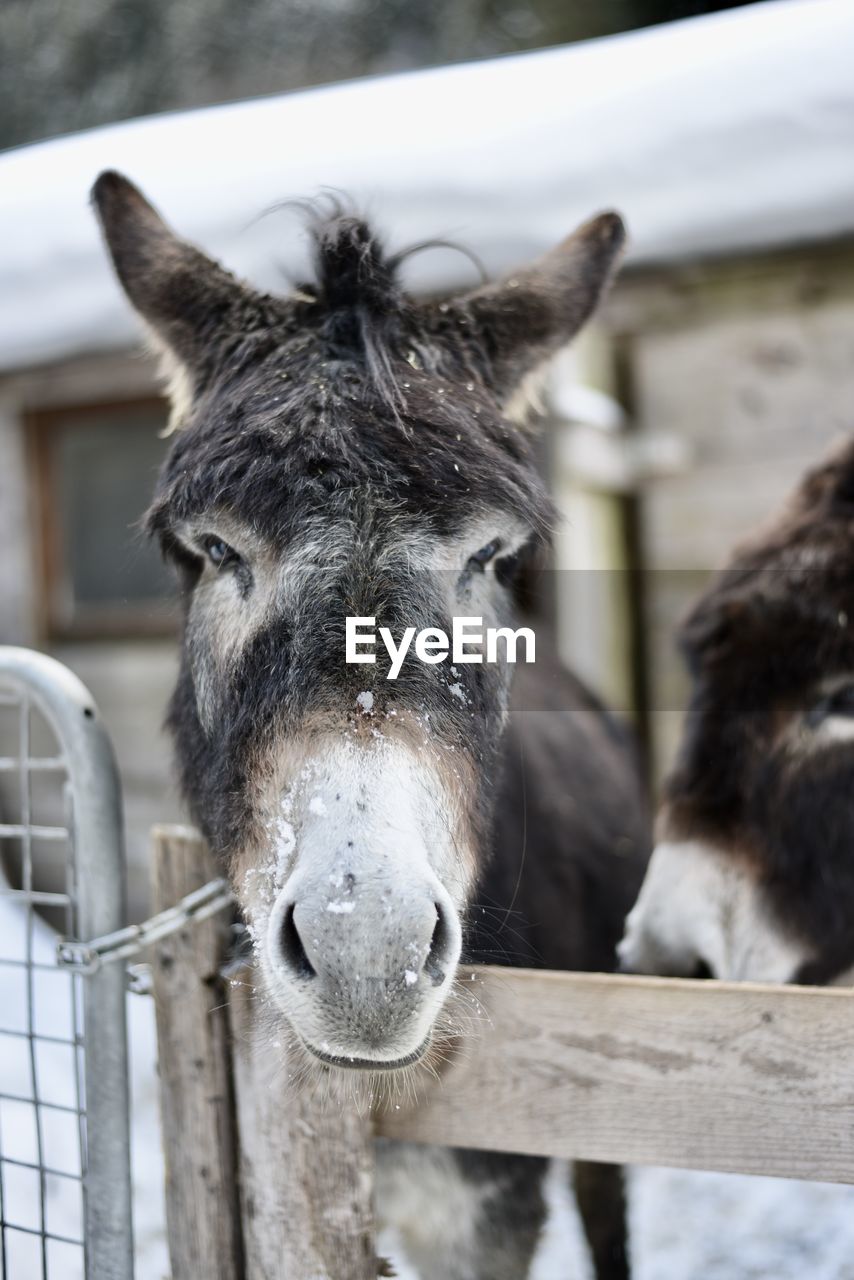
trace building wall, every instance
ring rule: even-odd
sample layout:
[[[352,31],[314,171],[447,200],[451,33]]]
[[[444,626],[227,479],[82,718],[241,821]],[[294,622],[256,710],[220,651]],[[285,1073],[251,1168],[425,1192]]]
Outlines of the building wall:
[[[33,516],[36,495],[32,468],[28,462],[25,411],[147,397],[156,390],[151,360],[136,354],[127,356],[80,360],[49,370],[21,374],[0,384],[0,546],[0,644],[23,644],[45,649],[71,668],[90,689],[113,739],[122,780],[126,818],[129,904],[133,918],[141,918],[148,911],[148,853],[150,828],[157,822],[180,821],[185,817],[174,784],[169,744],[160,726],[177,668],[177,640],[171,639],[53,643],[40,631],[38,525]],[[61,868],[43,864],[44,887],[53,887]],[[0,780],[0,804],[3,808],[3,784],[10,785],[8,777]],[[0,742],[0,756],[13,746]]]
[[[675,651],[674,634],[680,619],[712,570],[724,564],[733,545],[777,509],[802,476],[840,436],[854,432],[854,245],[849,244],[666,272],[653,272],[626,280],[615,294],[606,319],[621,348],[625,373],[624,390],[640,440],[673,437],[686,447],[685,461],[673,474],[647,477],[640,485],[640,561],[644,568],[642,593],[647,654],[646,691],[655,773],[659,778],[671,762],[680,730],[687,681]]]
[[[31,557],[30,517],[31,505],[23,435],[20,422],[19,407],[13,395],[0,396],[0,545],[4,549],[0,559],[0,644],[30,644],[34,637],[35,601],[34,567]]]

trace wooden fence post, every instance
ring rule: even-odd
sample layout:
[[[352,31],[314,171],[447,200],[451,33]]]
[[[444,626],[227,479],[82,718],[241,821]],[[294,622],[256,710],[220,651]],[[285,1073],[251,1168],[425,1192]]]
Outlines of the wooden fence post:
[[[157,1024],[161,1109],[166,1172],[167,1232],[173,1280],[244,1280],[238,1200],[236,1146],[230,1064],[228,1013],[225,986],[219,975],[226,946],[229,920],[227,911],[204,921],[189,923],[184,929],[160,941],[153,950],[152,965]],[[155,912],[175,905],[183,896],[207,883],[219,874],[206,846],[192,828],[160,827],[154,829],[153,894]]]
[[[240,1182],[246,1256],[246,1280],[376,1280],[377,1268],[372,1216],[373,1126],[369,1115],[361,1114],[352,1106],[288,1085],[287,1037],[268,1032],[259,1037],[251,986],[241,982],[230,990],[235,1083],[240,1141]]]
[[[158,1027],[161,1098],[167,1170],[167,1225],[174,1280],[342,1280],[376,1280],[377,1270],[373,1224],[373,1123],[353,1106],[290,1087],[286,1037],[259,1025],[251,968],[230,983],[219,978],[227,929],[227,912],[211,920],[193,923],[156,946],[153,965]],[[199,834],[185,828],[163,827],[155,831],[155,910],[163,910],[219,874]]]

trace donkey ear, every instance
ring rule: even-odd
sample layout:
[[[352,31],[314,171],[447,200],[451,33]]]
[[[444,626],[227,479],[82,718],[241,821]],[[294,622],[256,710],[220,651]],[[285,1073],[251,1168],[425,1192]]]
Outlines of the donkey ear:
[[[590,220],[543,257],[504,280],[482,288],[443,307],[446,318],[456,322],[461,338],[466,331],[479,349],[488,380],[502,401],[509,400],[528,374],[570,340],[593,313],[616,268],[627,235],[622,220],[615,212],[606,212]]]
[[[252,296],[250,290],[202,252],[176,236],[138,189],[118,172],[103,171],[92,189],[92,197],[115,270],[131,303],[170,352],[192,373],[203,368],[212,341],[234,310]]]

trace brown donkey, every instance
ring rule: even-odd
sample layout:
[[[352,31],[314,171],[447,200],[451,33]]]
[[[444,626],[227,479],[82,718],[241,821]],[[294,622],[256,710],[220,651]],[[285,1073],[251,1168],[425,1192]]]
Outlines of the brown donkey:
[[[854,443],[848,442],[807,476],[780,515],[739,550],[698,601],[681,630],[681,644],[693,683],[677,765],[666,785],[655,850],[638,903],[630,914],[620,952],[623,966],[630,971],[684,975],[703,971],[721,979],[821,983],[854,983],[854,491]]]

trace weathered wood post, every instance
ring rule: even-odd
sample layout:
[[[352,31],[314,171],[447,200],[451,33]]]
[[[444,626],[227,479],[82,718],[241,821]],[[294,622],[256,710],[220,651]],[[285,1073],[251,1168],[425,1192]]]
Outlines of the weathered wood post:
[[[376,1280],[377,1268],[372,1216],[373,1138],[371,1118],[332,1098],[325,1102],[290,1085],[285,1037],[271,1046],[269,1035],[259,1043],[251,988],[243,982],[230,990],[235,1081],[239,1135],[241,1200],[246,1257],[246,1280]]]
[[[227,943],[229,915],[225,912],[206,920],[189,922],[181,931],[161,940],[153,950],[152,965],[157,1024],[161,1111],[166,1172],[167,1233],[173,1280],[244,1280],[237,1180],[237,1149],[231,1081],[230,1036],[225,985],[219,975]],[[154,830],[153,903],[156,912],[175,905],[182,898],[218,875],[208,850],[193,829],[179,827],[159,827]]]
[[[154,960],[164,1141],[166,1147],[168,1230],[174,1280],[358,1280],[376,1280],[377,1270],[372,1212],[373,1166],[373,1126],[369,1115],[292,1086],[284,1034],[280,1040],[259,1026],[251,969],[241,978],[227,983],[220,978],[228,920],[222,917],[195,923],[158,945]],[[156,910],[175,904],[181,897],[216,877],[218,871],[199,835],[186,829],[163,827],[155,831]]]

